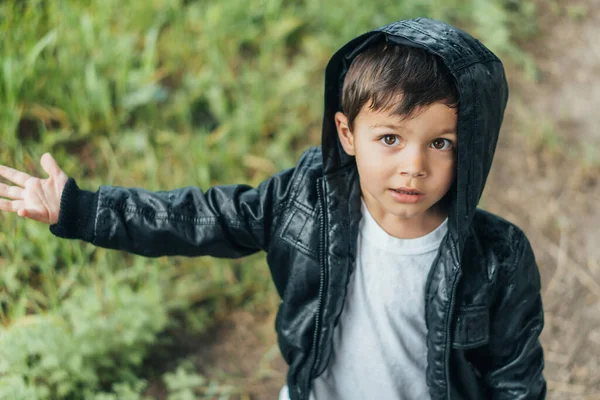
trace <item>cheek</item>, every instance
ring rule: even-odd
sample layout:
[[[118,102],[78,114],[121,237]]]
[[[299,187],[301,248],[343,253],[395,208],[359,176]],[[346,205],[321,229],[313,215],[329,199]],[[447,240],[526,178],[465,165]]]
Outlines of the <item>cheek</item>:
[[[451,184],[455,176],[455,164],[453,160],[445,160],[439,164],[439,170],[442,171],[439,177],[450,184]]]
[[[359,140],[355,142],[355,158],[359,169],[366,170],[370,171],[377,167],[378,163],[376,162],[376,158],[374,150],[370,143]]]
[[[439,177],[445,176],[453,174],[455,167],[455,162],[453,158],[449,155],[437,154],[432,154],[428,161],[428,165],[433,174]]]
[[[356,157],[357,166],[360,175],[364,177],[368,176],[370,180],[376,180],[381,178],[386,175],[385,163],[381,156],[372,152],[364,152],[357,152]]]

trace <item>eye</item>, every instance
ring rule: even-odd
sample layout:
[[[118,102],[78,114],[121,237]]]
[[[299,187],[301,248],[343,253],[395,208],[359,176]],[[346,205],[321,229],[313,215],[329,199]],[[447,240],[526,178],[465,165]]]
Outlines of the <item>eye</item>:
[[[435,149],[442,150],[448,150],[454,147],[454,144],[451,140],[443,138],[436,138],[432,143],[432,144]],[[447,142],[448,146],[444,146]]]
[[[383,141],[384,144],[388,146],[392,146],[398,142],[398,139],[396,135],[388,134],[382,136],[378,139],[381,141]]]

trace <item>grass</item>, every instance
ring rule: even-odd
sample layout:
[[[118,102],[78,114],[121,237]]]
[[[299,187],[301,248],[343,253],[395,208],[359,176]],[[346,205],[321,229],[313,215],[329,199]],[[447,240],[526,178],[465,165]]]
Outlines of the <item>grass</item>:
[[[530,2],[475,0],[380,1],[336,0],[332,2],[267,0],[180,1],[176,0],[149,0],[144,2],[41,0],[0,3],[0,163],[44,177],[38,160],[45,151],[51,152],[65,172],[76,179],[82,189],[93,190],[104,184],[163,191],[191,185],[203,188],[222,183],[247,183],[254,185],[281,169],[291,167],[306,148],[320,143],[324,67],[334,50],[358,34],[397,19],[426,15],[463,26],[511,62],[531,69],[531,61],[514,43],[514,36],[535,33],[535,9]],[[46,226],[8,214],[0,214],[0,338],[0,398],[22,399],[138,398],[144,385],[139,370],[158,335],[177,322],[172,315],[179,314],[199,332],[210,324],[214,315],[244,304],[250,307],[274,307],[278,302],[263,255],[258,254],[238,261],[179,257],[148,259],[53,237]],[[37,345],[20,340],[30,336]]]

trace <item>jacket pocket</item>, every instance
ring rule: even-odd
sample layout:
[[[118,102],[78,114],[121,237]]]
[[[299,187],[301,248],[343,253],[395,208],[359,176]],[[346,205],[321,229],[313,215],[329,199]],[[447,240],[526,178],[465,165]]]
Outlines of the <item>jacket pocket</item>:
[[[471,349],[488,343],[489,337],[489,310],[484,304],[480,306],[462,306],[458,311],[454,324],[452,346],[457,349]]]
[[[295,207],[293,207],[284,224],[280,238],[299,251],[315,259],[317,258],[317,251],[319,243],[319,235],[317,235],[315,231],[317,225],[313,216],[305,211]]]

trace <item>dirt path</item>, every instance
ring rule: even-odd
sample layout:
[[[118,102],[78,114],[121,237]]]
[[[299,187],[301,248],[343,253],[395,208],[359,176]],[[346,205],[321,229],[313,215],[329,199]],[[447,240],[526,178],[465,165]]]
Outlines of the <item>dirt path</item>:
[[[512,92],[518,100],[511,103],[503,136],[500,141],[484,198],[484,207],[516,223],[525,230],[532,243],[542,275],[546,326],[542,335],[546,364],[545,373],[549,389],[549,399],[600,399],[600,247],[599,170],[585,167],[584,157],[595,158],[600,163],[600,70],[600,0],[588,0],[576,2],[557,1],[562,15],[554,15],[546,8],[541,39],[527,45],[535,57],[543,79],[538,83],[512,82]],[[526,135],[538,135],[545,144],[532,151],[523,145]],[[567,7],[571,7],[571,17],[565,16]]]
[[[275,313],[258,316],[246,311],[241,310],[233,313],[215,328],[214,332],[209,332],[205,335],[206,341],[200,340],[202,347],[195,356],[196,364],[200,372],[206,376],[225,377],[226,381],[247,392],[253,400],[277,399],[280,390],[286,380],[287,366],[280,353],[274,327]]]
[[[540,39],[526,45],[537,60],[543,79],[540,83],[511,82],[512,95],[503,132],[481,206],[510,220],[523,228],[531,240],[542,275],[546,325],[542,337],[546,360],[545,374],[549,389],[549,399],[600,399],[600,231],[599,186],[597,174],[583,167],[582,156],[563,156],[580,144],[588,144],[588,157],[600,157],[589,149],[600,148],[600,62],[600,0],[587,0],[569,4],[571,17],[552,15],[545,1],[544,31]],[[287,368],[278,351],[273,321],[274,314],[257,318],[240,310],[208,332],[196,359],[199,369],[207,375],[237,377],[238,384],[247,388],[253,399],[276,399],[280,387],[284,384]],[[524,145],[525,136],[539,133],[546,144],[534,150]],[[567,13],[567,1],[556,2],[562,15]],[[555,128],[535,133],[529,130],[541,130],[543,126]]]

